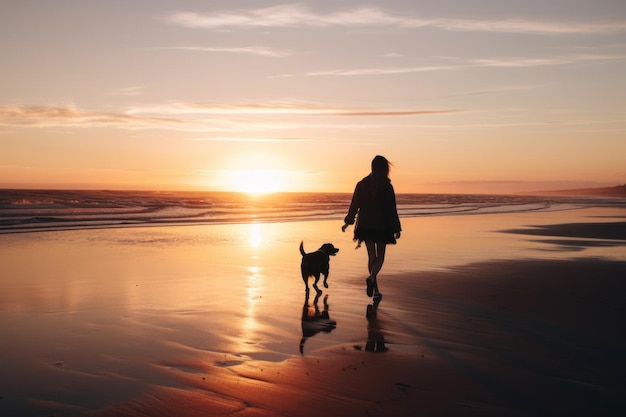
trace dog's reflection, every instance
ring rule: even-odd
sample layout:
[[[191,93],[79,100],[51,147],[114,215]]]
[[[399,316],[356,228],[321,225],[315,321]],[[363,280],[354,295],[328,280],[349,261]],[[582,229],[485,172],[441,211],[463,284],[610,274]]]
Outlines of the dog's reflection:
[[[366,316],[368,323],[367,329],[368,331],[368,337],[365,346],[365,351],[380,353],[388,350],[385,343],[385,339],[382,328],[378,320],[378,304],[380,303],[380,299],[374,300],[373,304],[368,304],[366,312]]]
[[[302,329],[302,337],[299,349],[301,354],[304,354],[304,346],[308,338],[312,337],[321,332],[329,333],[335,329],[337,324],[336,321],[330,319],[329,314],[328,295],[325,295],[323,299],[323,309],[321,312],[318,303],[321,293],[317,293],[312,304],[309,303],[309,294],[308,290],[305,294],[305,299],[302,311],[302,317],[301,321]]]

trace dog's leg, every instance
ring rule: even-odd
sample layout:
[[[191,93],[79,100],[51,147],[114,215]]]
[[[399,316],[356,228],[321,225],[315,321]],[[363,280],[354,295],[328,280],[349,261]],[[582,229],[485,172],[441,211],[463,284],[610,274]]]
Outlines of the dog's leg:
[[[301,268],[301,273],[303,281],[305,286],[305,290],[308,295],[309,289],[308,281],[309,277],[308,275],[305,271],[305,269],[302,265]]]
[[[322,292],[317,285],[318,282],[320,278],[320,274],[316,274],[315,276],[314,274],[315,279],[313,285],[313,286],[318,294],[322,293]]]
[[[327,281],[329,274],[329,264],[325,265],[325,268],[322,269],[321,274],[324,275],[324,279],[323,283],[326,288],[328,288],[328,284]]]

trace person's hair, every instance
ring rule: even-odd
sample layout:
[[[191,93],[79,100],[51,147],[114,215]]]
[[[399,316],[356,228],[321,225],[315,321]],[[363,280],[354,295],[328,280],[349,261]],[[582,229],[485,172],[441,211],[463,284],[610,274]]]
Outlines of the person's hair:
[[[389,161],[383,156],[378,155],[374,157],[371,163],[371,168],[372,190],[373,196],[377,195],[383,190],[385,185],[389,182],[389,177],[388,179],[390,165]]]

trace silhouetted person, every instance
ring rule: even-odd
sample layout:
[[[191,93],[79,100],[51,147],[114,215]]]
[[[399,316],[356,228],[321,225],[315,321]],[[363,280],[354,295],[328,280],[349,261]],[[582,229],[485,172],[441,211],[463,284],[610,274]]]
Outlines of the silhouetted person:
[[[383,265],[385,257],[386,244],[396,244],[396,239],[400,238],[401,226],[398,214],[394,189],[389,178],[389,162],[385,157],[378,155],[372,161],[370,174],[357,183],[351,202],[348,213],[344,220],[342,231],[346,230],[348,226],[356,223],[354,231],[354,240],[358,242],[357,249],[364,241],[368,252],[368,267],[369,275],[366,281],[366,294],[378,301],[383,297],[378,288],[377,276]]]

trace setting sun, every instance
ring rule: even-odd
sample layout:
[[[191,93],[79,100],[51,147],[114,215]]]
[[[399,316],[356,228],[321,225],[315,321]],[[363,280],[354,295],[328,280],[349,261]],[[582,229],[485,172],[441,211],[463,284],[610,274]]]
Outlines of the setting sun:
[[[286,172],[281,170],[259,169],[252,169],[250,170],[245,170],[233,171],[230,179],[231,185],[231,190],[239,192],[244,192],[250,194],[260,194],[284,191],[286,179]]]

